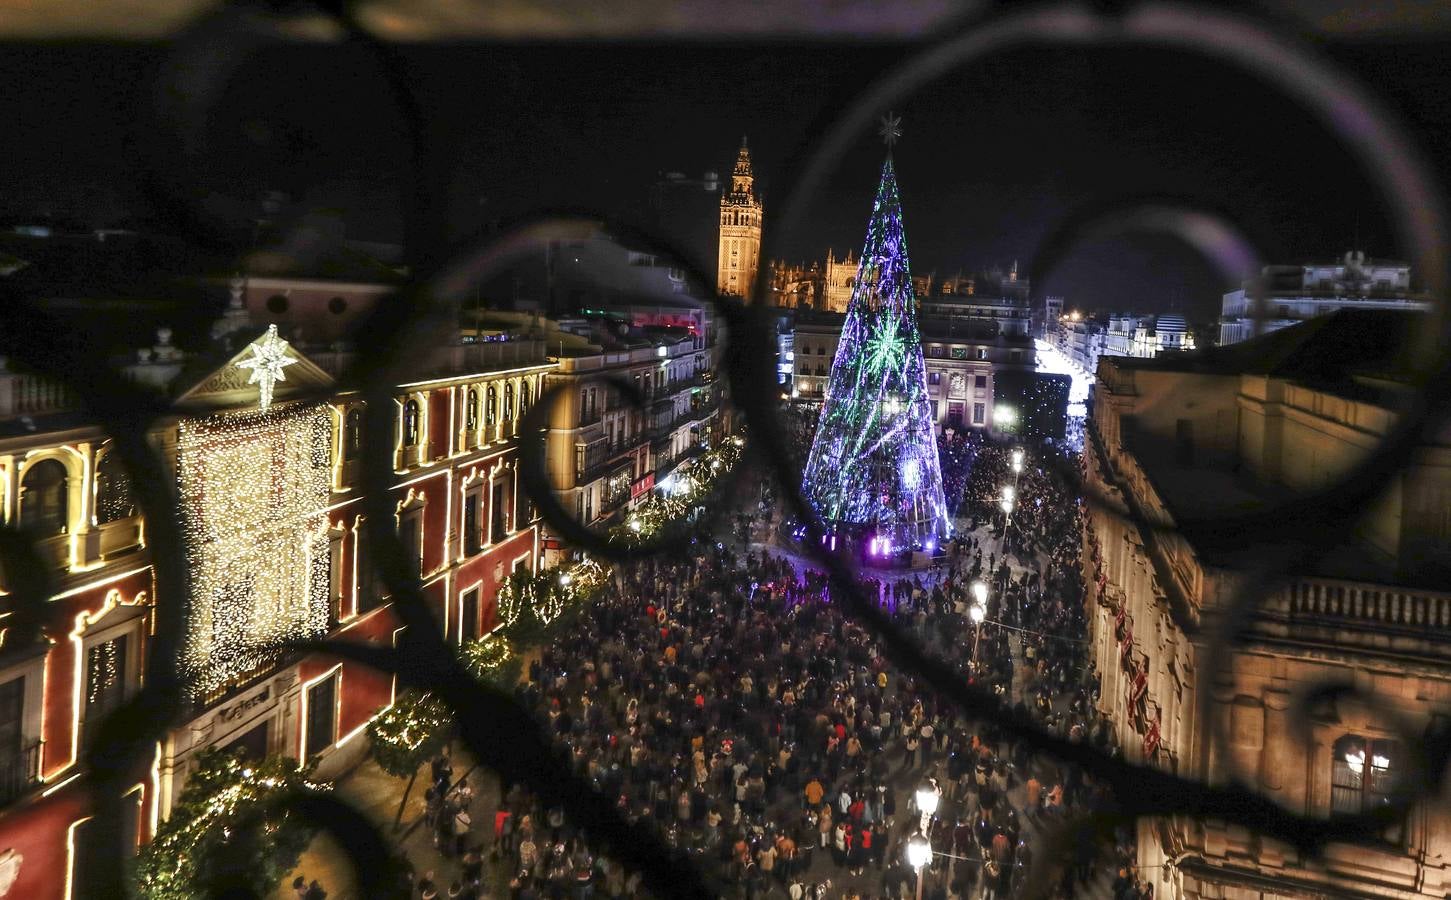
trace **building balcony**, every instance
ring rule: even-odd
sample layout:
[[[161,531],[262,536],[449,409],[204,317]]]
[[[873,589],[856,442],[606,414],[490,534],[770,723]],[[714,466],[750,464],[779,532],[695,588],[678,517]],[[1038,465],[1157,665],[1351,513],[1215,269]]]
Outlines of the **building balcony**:
[[[15,752],[0,757],[0,806],[9,804],[39,783],[40,758],[41,742],[37,740],[20,748]]]
[[[1264,599],[1257,610],[1257,629],[1280,638],[1318,643],[1326,642],[1376,651],[1451,658],[1451,593],[1325,578],[1303,577],[1293,579]]]
[[[73,390],[63,383],[41,375],[6,371],[4,359],[0,357],[0,419],[24,416],[35,416],[75,410],[79,408],[79,402]]]

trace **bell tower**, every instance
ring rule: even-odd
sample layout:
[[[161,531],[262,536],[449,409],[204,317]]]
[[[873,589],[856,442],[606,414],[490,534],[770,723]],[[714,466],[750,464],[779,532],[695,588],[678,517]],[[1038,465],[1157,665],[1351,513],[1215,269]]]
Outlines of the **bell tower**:
[[[718,262],[718,293],[739,296],[749,303],[755,300],[755,284],[759,262],[763,209],[760,199],[756,196],[751,160],[745,137],[743,137],[731,178],[731,188],[721,196]]]

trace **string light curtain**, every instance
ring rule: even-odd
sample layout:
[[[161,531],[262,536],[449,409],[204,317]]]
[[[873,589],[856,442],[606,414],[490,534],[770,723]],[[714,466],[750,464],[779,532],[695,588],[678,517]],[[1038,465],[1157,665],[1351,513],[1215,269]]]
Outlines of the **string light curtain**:
[[[290,642],[325,636],[328,622],[329,548],[326,529],[331,431],[323,404],[310,404],[181,421],[179,428],[178,451],[179,483],[193,594],[188,610],[187,642],[181,663],[196,695],[205,696],[275,662]]]
[[[929,400],[899,196],[892,157],[889,152],[883,168],[864,247],[805,473],[804,493],[831,530],[852,525],[887,541],[890,548],[923,545],[950,534]]]

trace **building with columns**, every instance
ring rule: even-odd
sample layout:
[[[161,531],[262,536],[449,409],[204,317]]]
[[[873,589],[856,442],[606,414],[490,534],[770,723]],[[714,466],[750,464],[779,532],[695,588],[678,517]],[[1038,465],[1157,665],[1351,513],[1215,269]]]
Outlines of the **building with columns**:
[[[763,205],[755,190],[751,158],[744,136],[732,171],[730,190],[720,196],[720,217],[717,290],[720,294],[741,297],[747,302],[755,302],[756,280],[760,259]]]
[[[1087,496],[1101,499],[1086,508],[1083,557],[1094,661],[1102,676],[1100,708],[1112,720],[1128,757],[1217,785],[1235,778],[1294,813],[1320,817],[1374,809],[1409,772],[1411,751],[1392,723],[1398,717],[1416,732],[1443,725],[1451,694],[1451,529],[1451,429],[1430,433],[1387,489],[1318,561],[1268,586],[1250,573],[1258,563],[1296,557],[1296,528],[1287,521],[1283,536],[1251,545],[1205,518],[1268,509],[1287,498],[1332,486],[1390,433],[1408,374],[1397,360],[1421,316],[1341,310],[1314,326],[1297,327],[1208,354],[1175,354],[1155,359],[1102,356],[1084,458]],[[1138,864],[1162,898],[1444,898],[1451,889],[1451,813],[1438,797],[1421,797],[1406,816],[1368,845],[1331,845],[1321,862],[1302,859],[1293,848],[1232,825],[1181,815],[1138,822]],[[1241,637],[1212,671],[1210,636],[1230,600],[1242,589],[1262,589]],[[1291,709],[1313,686],[1351,684],[1366,700],[1341,695],[1312,705],[1301,735]]]

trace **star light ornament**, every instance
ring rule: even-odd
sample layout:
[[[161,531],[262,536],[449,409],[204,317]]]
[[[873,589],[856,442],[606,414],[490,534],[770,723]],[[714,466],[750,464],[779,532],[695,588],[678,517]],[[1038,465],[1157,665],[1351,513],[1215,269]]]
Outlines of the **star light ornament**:
[[[247,384],[258,384],[260,395],[259,404],[261,410],[266,411],[271,405],[275,383],[286,380],[283,369],[299,360],[286,354],[287,343],[278,337],[276,324],[271,324],[262,339],[251,345],[253,356],[236,364],[238,368],[252,370]]]

